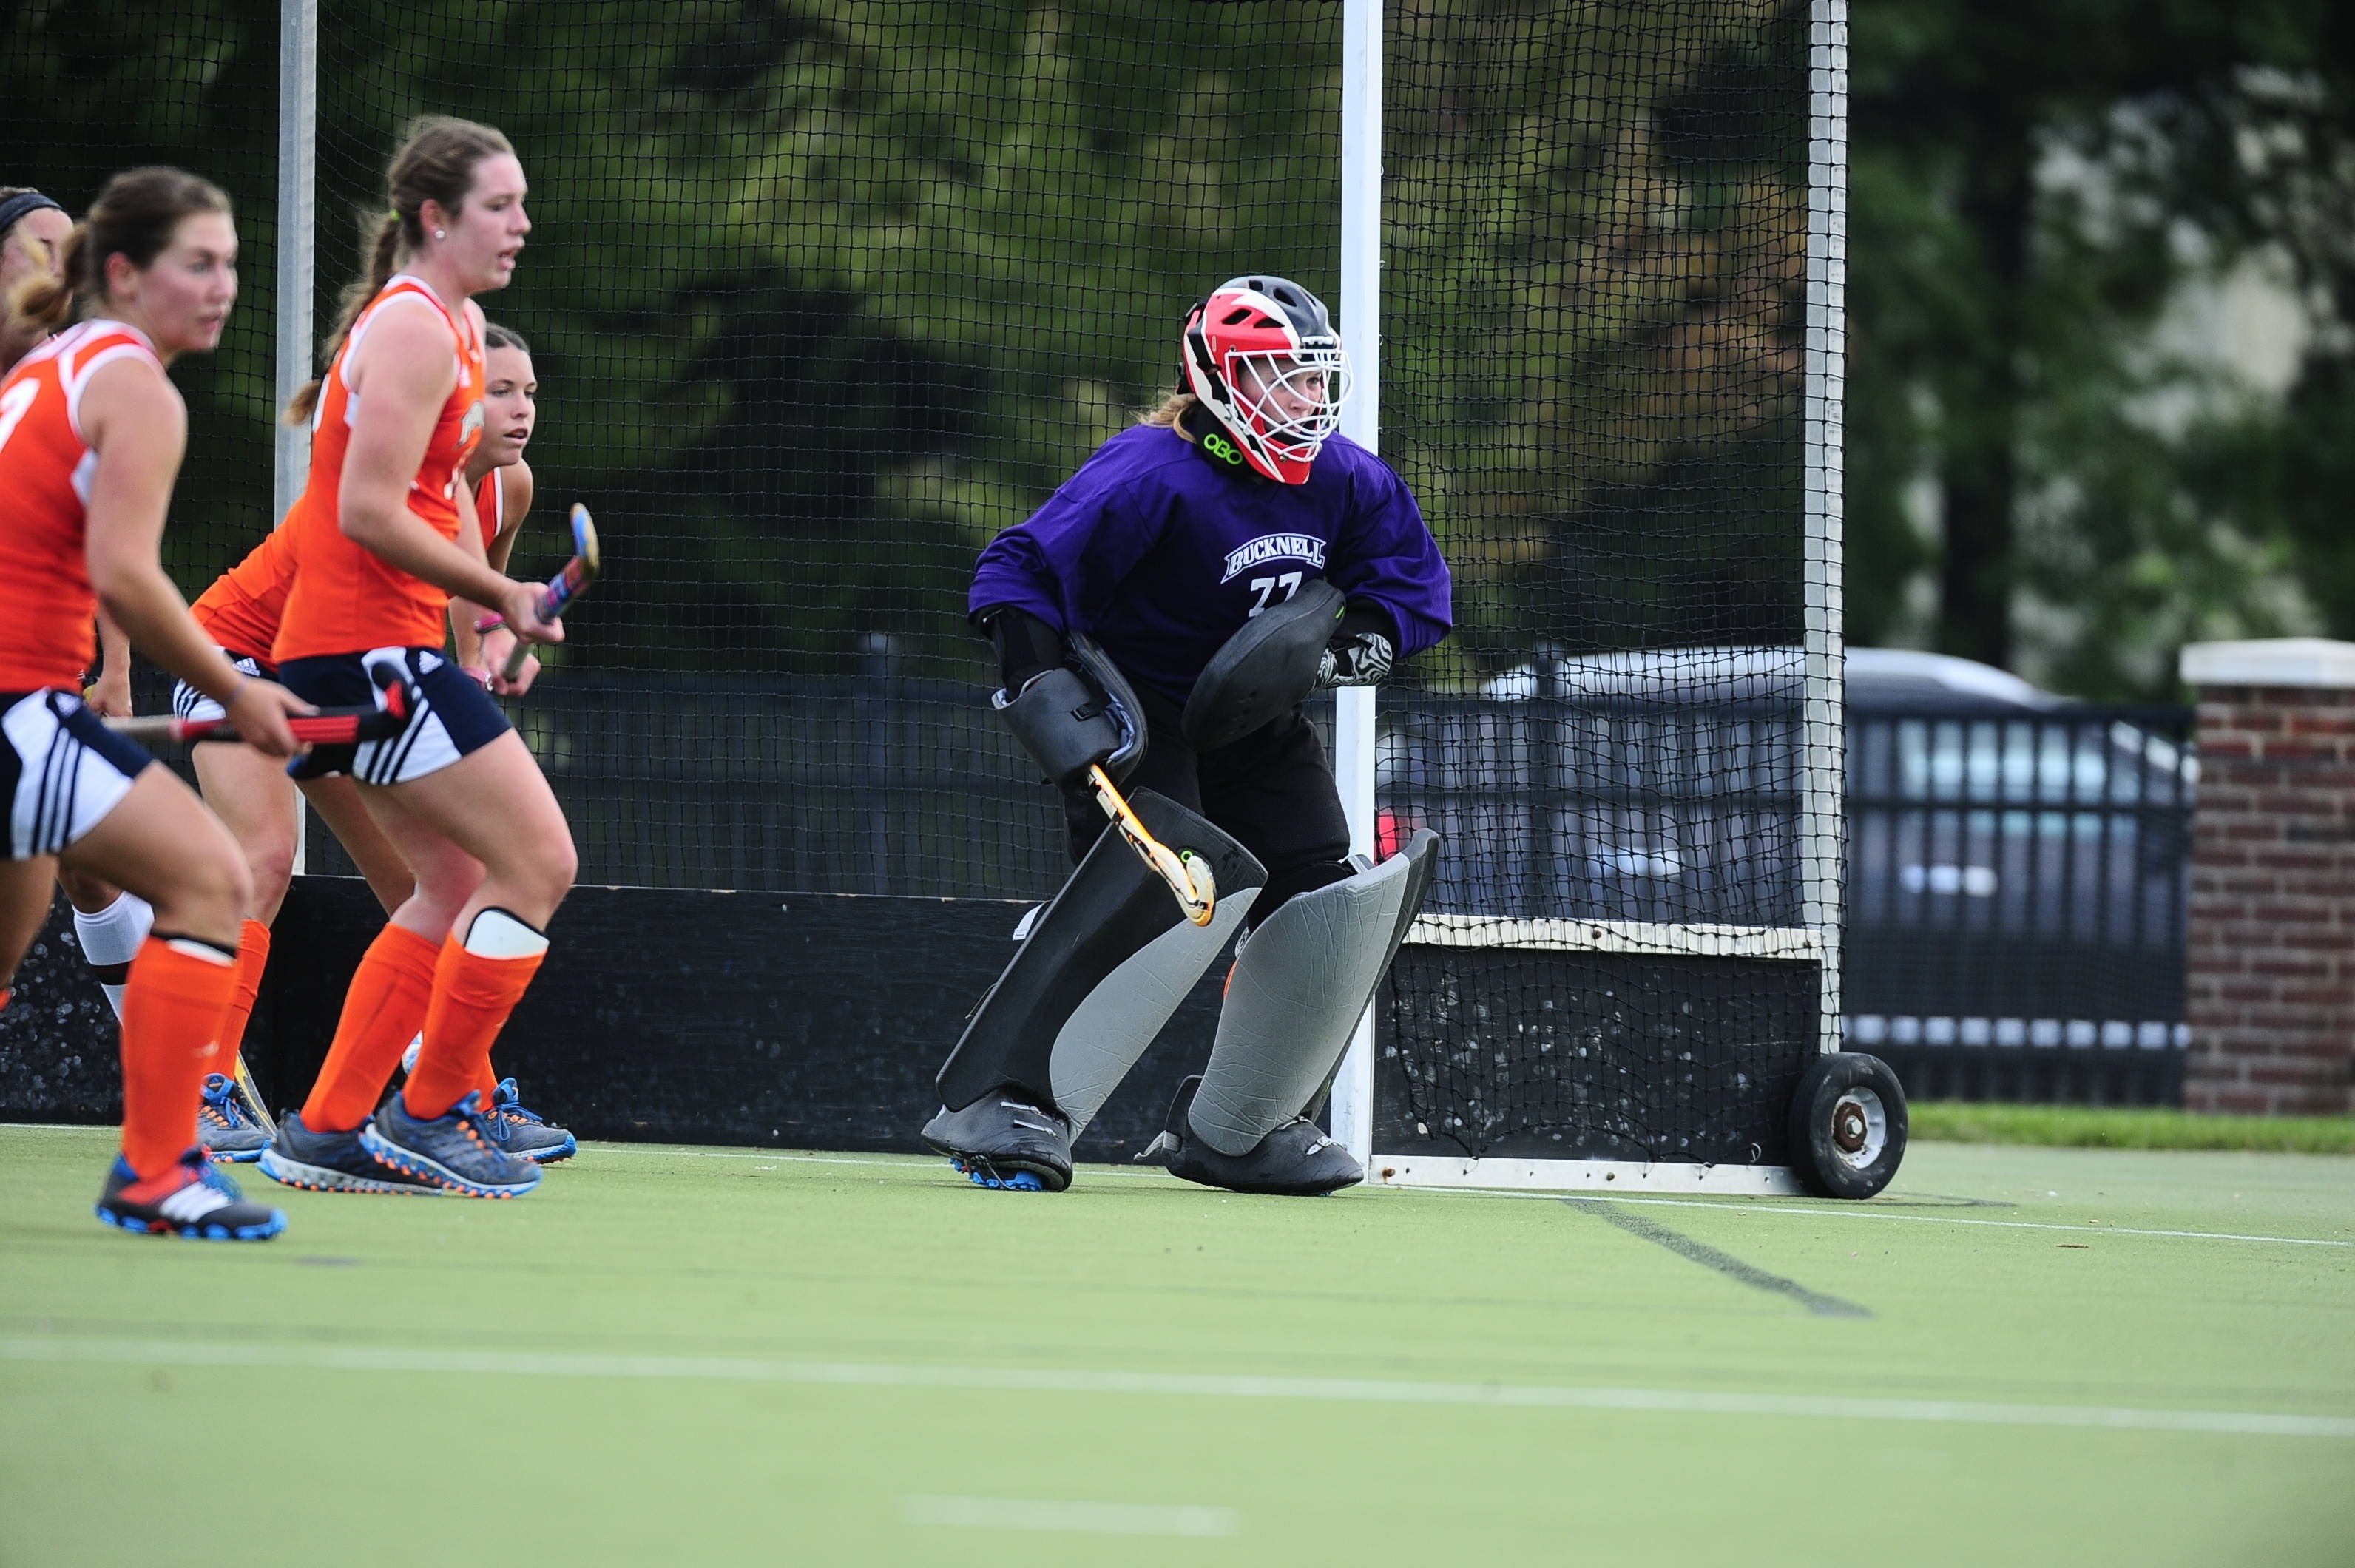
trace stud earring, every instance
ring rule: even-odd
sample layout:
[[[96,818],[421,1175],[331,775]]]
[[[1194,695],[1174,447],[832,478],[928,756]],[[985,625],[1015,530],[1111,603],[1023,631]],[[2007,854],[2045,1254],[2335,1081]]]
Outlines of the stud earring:
[[[446,240],[446,231],[442,229],[437,229],[434,232],[434,238],[438,240]]]

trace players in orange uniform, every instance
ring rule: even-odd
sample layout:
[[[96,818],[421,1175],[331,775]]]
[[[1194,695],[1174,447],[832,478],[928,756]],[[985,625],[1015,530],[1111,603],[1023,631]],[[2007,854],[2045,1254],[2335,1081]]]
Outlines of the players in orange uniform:
[[[299,819],[297,786],[347,850],[389,916],[416,892],[415,878],[370,816],[349,776],[329,775],[292,783],[279,763],[246,747],[215,744],[195,749],[195,765],[203,796],[227,824],[246,856],[254,888],[250,914],[242,931],[237,990],[219,1032],[220,1061],[236,1058],[267,963],[272,925],[290,882]],[[527,344],[514,331],[491,323],[485,326],[485,432],[466,467],[487,558],[502,571],[533,496],[532,475],[522,455],[535,426],[537,385]],[[289,533],[273,531],[195,601],[190,613],[241,672],[275,678],[271,652],[295,571]],[[513,1079],[493,1080],[487,1068],[480,1091],[508,1150],[546,1165],[577,1153],[577,1140],[525,1106]],[[231,1079],[218,1073],[206,1080],[198,1132],[215,1160],[245,1161],[260,1157],[270,1136],[246,1111]],[[135,948],[153,922],[143,901],[101,884],[91,914],[76,911],[86,951],[109,940]],[[461,664],[482,685],[493,684],[472,614],[453,615]],[[174,692],[174,709],[185,720],[218,720],[222,714],[212,699],[182,682]],[[502,665],[512,638],[495,631],[489,653]],[[513,690],[528,690],[538,664],[529,657]]]
[[[0,187],[0,377],[51,333],[48,325],[10,317],[4,304],[23,283],[37,276],[59,277],[61,251],[73,223],[61,206],[44,193],[29,187]],[[147,923],[131,929],[124,922],[107,918],[119,891],[101,880],[61,866],[58,877],[69,902],[84,958],[119,1019],[129,965],[147,933]],[[83,696],[101,718],[129,718],[132,712],[128,639],[101,614],[98,625],[102,664]]]
[[[387,170],[389,208],[369,245],[368,275],[348,293],[338,345],[325,376],[298,397],[290,415],[314,420],[310,480],[286,520],[297,567],[272,651],[288,688],[316,701],[341,704],[370,699],[377,669],[400,675],[419,695],[408,724],[391,740],[316,750],[296,773],[346,773],[417,880],[417,890],[368,951],[352,979],[330,1054],[304,1106],[284,1118],[261,1168],[280,1179],[328,1189],[380,1191],[416,1182],[474,1197],[513,1197],[538,1184],[538,1167],[505,1150],[479,1097],[491,1044],[543,959],[544,927],[570,888],[577,860],[567,822],[528,752],[485,692],[441,652],[453,597],[486,606],[528,642],[560,638],[561,625],[540,619],[538,587],[512,581],[489,567],[463,473],[483,432],[484,320],[471,296],[506,285],[528,229],[524,172],[506,137],[485,126],[439,117],[418,121]],[[375,1103],[421,1022],[421,1054],[404,1088]]]
[[[106,730],[79,698],[99,604],[160,663],[220,701],[252,744],[283,757],[299,749],[286,720],[304,706],[279,686],[236,672],[196,624],[160,564],[158,543],[186,437],[186,407],[164,372],[171,357],[216,347],[236,291],[236,238],[227,198],[214,186],[176,169],[148,168],[115,176],[63,248],[61,277],[30,279],[10,302],[19,320],[55,331],[79,312],[82,319],[30,350],[0,385],[0,799],[7,803],[0,860],[0,976],[12,973],[48,908],[49,882],[60,862],[137,891],[155,907],[157,924],[129,969],[123,1033],[123,1147],[101,1189],[98,1217],[125,1229],[215,1239],[261,1240],[284,1228],[278,1211],[243,1201],[226,1181],[210,1177],[194,1138],[198,1085],[212,1060],[216,1028],[230,995],[249,879],[235,845],[219,823],[170,772]]]
[[[471,486],[488,564],[504,573],[517,536],[536,495],[534,475],[523,454],[536,426],[538,383],[528,345],[517,332],[496,324],[485,325],[485,416],[483,437],[465,468],[466,484]],[[490,685],[513,645],[512,635],[495,629],[485,638],[462,606],[453,606],[453,634],[461,662],[482,684]],[[538,662],[528,656],[517,688],[527,688]]]

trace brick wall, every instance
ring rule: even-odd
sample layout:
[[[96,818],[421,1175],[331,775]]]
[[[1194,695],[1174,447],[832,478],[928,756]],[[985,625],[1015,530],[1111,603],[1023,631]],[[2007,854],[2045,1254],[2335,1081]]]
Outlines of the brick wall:
[[[2188,997],[2191,1040],[2186,1066],[2185,1104],[2192,1110],[2285,1115],[2341,1114],[2354,1109],[2355,1061],[2355,687],[2207,684],[2198,693],[2199,787],[2189,929]]]

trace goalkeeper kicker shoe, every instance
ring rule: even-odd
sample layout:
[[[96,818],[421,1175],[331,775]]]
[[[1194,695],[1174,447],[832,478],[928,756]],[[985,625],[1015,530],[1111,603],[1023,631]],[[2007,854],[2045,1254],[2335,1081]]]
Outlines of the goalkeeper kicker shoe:
[[[211,1171],[202,1147],[191,1147],[171,1169],[155,1178],[141,1180],[120,1155],[110,1170],[94,1212],[102,1222],[129,1232],[219,1241],[261,1241],[279,1235],[285,1228],[285,1215],[277,1209],[244,1200],[239,1188],[227,1176]]]
[[[1010,1086],[1001,1086],[957,1112],[944,1108],[926,1124],[920,1135],[928,1147],[950,1158],[954,1166],[977,1186],[1000,1189],[1063,1191],[1071,1179],[1071,1125],[1059,1114],[1031,1104]]]
[[[212,1073],[204,1078],[197,1123],[200,1144],[208,1157],[216,1161],[248,1163],[258,1159],[271,1140],[250,1111],[235,1082],[225,1074]]]
[[[1364,1170],[1349,1154],[1307,1118],[1298,1117],[1271,1131],[1247,1154],[1231,1157],[1208,1144],[1191,1130],[1188,1115],[1202,1078],[1197,1074],[1181,1082],[1162,1133],[1135,1158],[1161,1164],[1181,1179],[1241,1192],[1302,1196],[1323,1195],[1363,1181]]]
[[[478,1092],[469,1092],[447,1114],[432,1119],[413,1117],[405,1109],[403,1090],[389,1095],[360,1134],[362,1147],[381,1161],[415,1179],[464,1196],[491,1199],[509,1198],[529,1192],[540,1180],[539,1168],[530,1160],[508,1152],[478,1101]]]
[[[509,1076],[497,1083],[487,1119],[506,1151],[544,1166],[566,1159],[578,1153],[578,1142],[569,1130],[553,1125],[521,1104],[515,1079]]]
[[[375,1193],[438,1193],[440,1189],[378,1159],[362,1146],[359,1131],[311,1130],[303,1122],[300,1112],[291,1109],[281,1118],[275,1137],[260,1156],[259,1169],[273,1180],[309,1190]]]

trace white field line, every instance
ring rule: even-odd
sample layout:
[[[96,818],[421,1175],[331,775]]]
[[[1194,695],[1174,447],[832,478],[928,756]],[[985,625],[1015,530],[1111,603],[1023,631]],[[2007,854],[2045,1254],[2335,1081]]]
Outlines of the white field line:
[[[1063,1501],[911,1494],[900,1499],[902,1518],[916,1525],[1003,1529],[1082,1533],[1228,1539],[1241,1533],[1241,1515],[1231,1509],[1194,1505],[1147,1505],[1089,1501]]]
[[[729,1358],[464,1350],[431,1348],[218,1342],[39,1336],[0,1338],[0,1361],[225,1367],[469,1376],[489,1373],[612,1379],[1198,1398],[1867,1420],[1945,1424],[2112,1429],[2212,1435],[2355,1439],[2355,1417],[2224,1411],[2000,1403],[1597,1387],[1174,1373],[1103,1370],[797,1361]]]
[[[1614,1203],[1717,1210],[1742,1213],[1810,1216],[2056,1232],[2091,1235],[2121,1235],[2346,1248],[2355,1248],[2355,1241],[2333,1239],[2140,1228],[2097,1223],[2083,1224],[1965,1218],[1950,1214],[1900,1214],[1862,1205],[1834,1208],[1790,1205],[1768,1200],[1737,1202],[1587,1192],[1567,1193],[1432,1186],[1412,1189],[1439,1196],[1556,1200],[1597,1199]]]

